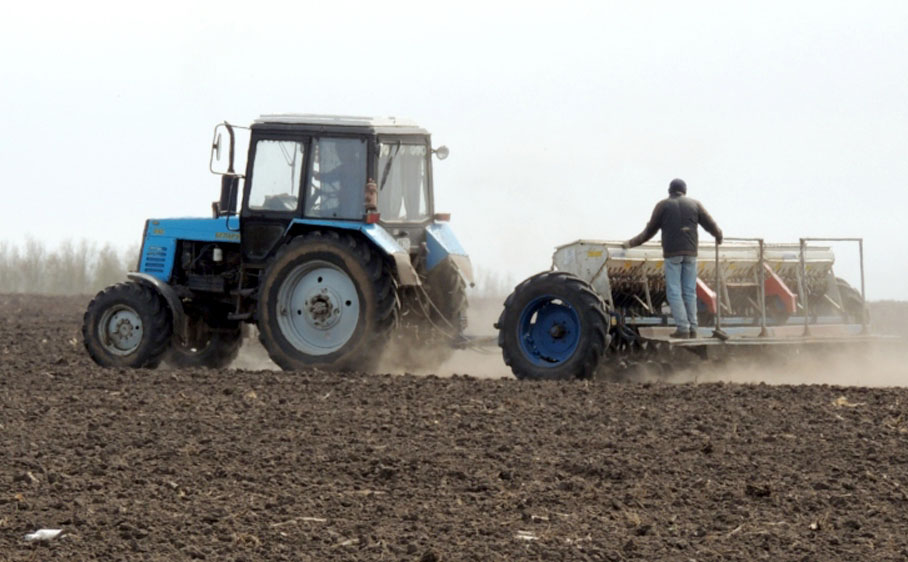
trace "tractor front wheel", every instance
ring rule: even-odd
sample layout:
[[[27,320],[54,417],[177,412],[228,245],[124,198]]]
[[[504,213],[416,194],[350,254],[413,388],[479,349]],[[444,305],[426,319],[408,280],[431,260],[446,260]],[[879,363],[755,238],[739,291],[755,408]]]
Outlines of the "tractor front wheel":
[[[89,354],[96,363],[104,367],[153,368],[158,365],[167,349],[172,335],[171,313],[164,300],[154,289],[136,282],[123,282],[104,289],[91,301],[84,315],[82,330],[84,344]]]
[[[609,322],[604,301],[584,280],[565,272],[544,272],[531,277],[520,284],[507,299],[498,322],[499,332],[499,345],[502,349],[504,361],[518,379],[587,379],[594,374],[609,343]]]

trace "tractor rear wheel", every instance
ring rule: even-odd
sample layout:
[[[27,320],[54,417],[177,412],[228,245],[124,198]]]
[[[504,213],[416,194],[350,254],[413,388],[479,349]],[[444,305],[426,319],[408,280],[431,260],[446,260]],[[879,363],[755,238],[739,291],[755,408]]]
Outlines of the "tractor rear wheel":
[[[467,316],[468,300],[466,292],[466,283],[460,270],[453,261],[445,260],[429,271],[426,277],[426,291],[434,305],[430,313],[433,322],[439,325],[446,334],[455,338],[462,336],[467,324]]]
[[[403,308],[400,328],[395,335],[393,364],[408,369],[435,369],[452,356],[455,342],[462,339],[467,325],[467,312],[468,302],[465,282],[460,270],[453,261],[445,260],[429,271],[423,280],[424,294],[422,288],[414,288],[401,295]]]
[[[543,272],[523,281],[505,301],[504,309],[498,321],[499,339],[504,361],[518,379],[585,379],[593,376],[609,343],[609,324],[606,305],[600,296],[582,279],[566,272]]]
[[[123,282],[104,289],[91,301],[83,317],[82,331],[85,348],[96,363],[104,367],[153,368],[159,364],[170,343],[172,332],[171,313],[164,300],[154,289],[136,282]]]
[[[392,276],[381,255],[364,241],[348,234],[315,231],[296,238],[281,249],[266,271],[260,287],[257,318],[261,341],[273,361],[285,370],[299,370],[318,368],[346,371],[370,369],[374,366],[397,319],[399,304]]]

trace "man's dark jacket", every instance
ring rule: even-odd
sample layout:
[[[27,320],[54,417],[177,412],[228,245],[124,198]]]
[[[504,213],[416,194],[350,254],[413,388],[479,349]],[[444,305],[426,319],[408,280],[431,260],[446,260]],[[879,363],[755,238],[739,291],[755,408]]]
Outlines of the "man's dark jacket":
[[[653,237],[657,231],[662,230],[663,257],[684,256],[697,256],[698,242],[698,225],[702,225],[720,244],[722,240],[722,231],[700,202],[677,192],[672,192],[669,197],[656,204],[650,220],[643,231],[628,242],[630,247],[639,246]]]

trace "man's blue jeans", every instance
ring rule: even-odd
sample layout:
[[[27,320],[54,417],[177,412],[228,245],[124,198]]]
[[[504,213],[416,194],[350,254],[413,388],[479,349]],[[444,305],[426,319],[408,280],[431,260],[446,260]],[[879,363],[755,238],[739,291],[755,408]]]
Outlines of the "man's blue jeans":
[[[666,283],[666,295],[676,326],[682,331],[697,330],[697,299],[696,295],[697,261],[696,256],[676,256],[664,259],[664,272]]]

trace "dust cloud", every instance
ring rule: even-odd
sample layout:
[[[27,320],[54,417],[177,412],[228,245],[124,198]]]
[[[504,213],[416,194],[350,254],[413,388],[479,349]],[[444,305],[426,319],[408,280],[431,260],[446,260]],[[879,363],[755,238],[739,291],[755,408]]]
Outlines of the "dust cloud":
[[[908,387],[908,351],[894,344],[865,347],[855,346],[851,349],[820,353],[803,350],[799,353],[761,357],[731,357],[722,361],[703,361],[669,375],[641,372],[634,375],[628,380],[642,382],[695,383],[721,382],[745,384],[798,385],[822,385],[876,387]],[[475,378],[513,378],[509,368],[503,363],[501,353],[496,345],[485,350],[473,349],[457,350],[439,366],[418,368],[396,364],[392,357],[383,359],[378,372],[390,374],[433,375],[444,377],[456,375],[468,375]],[[279,370],[255,338],[244,343],[240,355],[230,367],[243,370]]]
[[[404,365],[394,359],[394,347],[387,350],[380,363],[377,372],[387,374],[434,375],[438,376],[469,375],[475,378],[503,378],[512,376],[509,368],[504,365],[499,347],[495,346],[486,350],[470,349],[456,350],[438,367],[428,367],[434,363],[432,356],[441,351],[429,349],[423,351],[426,360],[422,364],[427,366]],[[244,370],[281,370],[272,360],[256,337],[245,340],[236,360],[229,366],[233,369]]]
[[[510,369],[503,363],[500,349],[495,344],[483,346],[473,345],[465,349],[454,350],[452,354],[448,349],[427,349],[421,350],[418,357],[412,348],[403,349],[407,342],[396,342],[392,341],[384,353],[377,370],[381,373],[392,374],[433,375],[445,377],[456,375],[469,375],[476,378],[503,378],[512,376]],[[497,338],[497,332],[493,327],[502,309],[504,298],[500,299],[472,299],[468,314],[468,323],[467,334],[482,338]],[[245,340],[237,358],[229,367],[241,370],[279,370],[278,366],[270,359],[266,350],[259,342],[257,329],[251,328],[249,336]],[[437,355],[451,355],[439,365]]]
[[[782,385],[818,384],[875,387],[908,386],[908,351],[905,347],[905,327],[881,314],[876,333],[902,336],[887,343],[843,346],[839,349],[782,347],[761,353],[740,354],[715,361],[702,361],[668,375],[642,372],[634,374],[629,380],[642,382],[697,383],[722,382],[747,384],[760,383]],[[393,347],[388,348],[377,371],[390,374],[434,375],[438,376],[469,375],[476,378],[512,378],[511,370],[503,363],[500,349],[492,340],[489,345],[456,350],[438,366],[434,353],[448,353],[443,350],[425,350],[424,368],[401,364]],[[494,338],[498,333],[493,327],[502,309],[504,299],[473,299],[469,311],[468,334],[479,337]],[[246,370],[279,370],[258,341],[257,333],[252,329],[252,336],[246,340],[232,368]]]
[[[420,365],[406,364],[396,360],[399,353],[392,344],[384,355],[379,370],[384,373],[446,376],[461,375],[469,375],[476,378],[504,378],[512,376],[510,369],[503,363],[501,351],[497,345],[497,330],[493,327],[503,308],[504,297],[499,298],[471,298],[468,310],[468,324],[466,333],[470,336],[487,342],[469,345],[466,349],[458,349],[451,352],[445,349],[425,349],[420,353],[424,358]],[[451,355],[439,365],[437,359],[439,355]],[[409,349],[406,354],[412,359],[413,352]]]
[[[430,349],[425,351],[427,360],[420,365],[402,365],[386,354],[379,367],[379,372],[393,374],[432,375],[446,377],[456,375],[468,375],[475,378],[506,378],[512,376],[510,369],[503,363],[501,351],[498,346],[485,348],[474,347],[455,351],[437,367],[432,367],[436,362],[431,360],[431,355],[438,352]],[[393,354],[393,347],[390,351]]]
[[[231,363],[230,368],[241,370],[281,370],[270,358],[266,350],[261,344],[259,340],[258,330],[254,327],[250,325],[249,334],[244,340],[242,346],[236,359]]]
[[[854,344],[833,351],[807,348],[795,350],[780,355],[768,354],[763,357],[731,357],[719,363],[704,362],[662,378],[665,382],[680,383],[728,382],[733,383],[762,383],[776,385],[820,385],[878,387],[908,386],[908,352],[897,343],[863,345]]]

